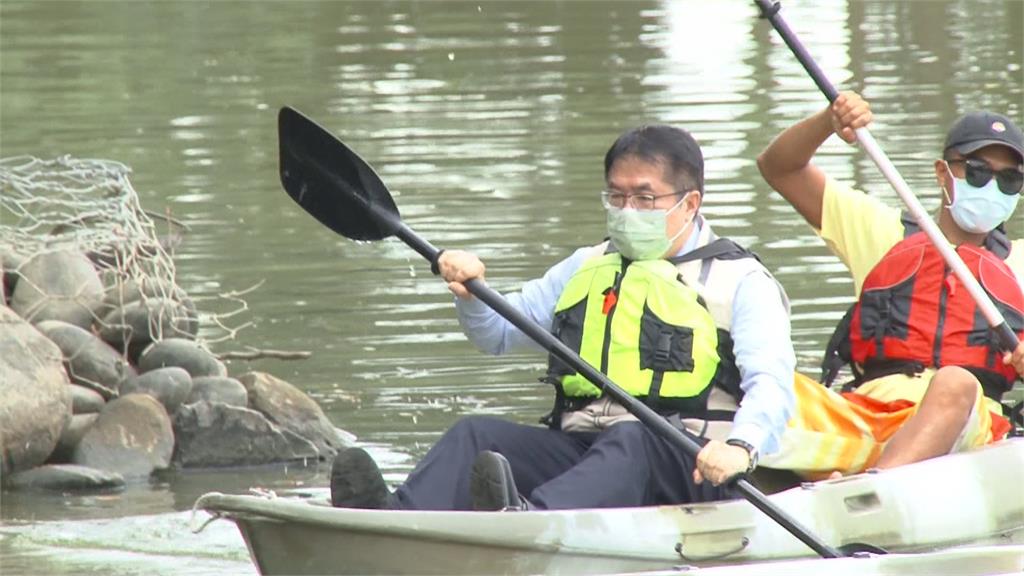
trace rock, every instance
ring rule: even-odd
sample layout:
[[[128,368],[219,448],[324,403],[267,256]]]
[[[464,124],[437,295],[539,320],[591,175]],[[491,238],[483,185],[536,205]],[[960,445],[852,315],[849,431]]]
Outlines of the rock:
[[[76,448],[85,434],[98,418],[98,413],[74,414],[69,423],[65,428],[60,437],[56,447],[47,460],[48,463],[66,463],[71,461]]]
[[[0,305],[0,479],[7,474],[30,469],[43,463],[54,449],[65,427],[71,418],[72,401],[60,349],[41,333],[7,307]]]
[[[20,267],[18,282],[11,298],[11,308],[22,317],[32,322],[47,320],[61,320],[85,328],[90,327],[94,319],[94,311],[103,300],[103,287],[96,270],[85,255],[75,250],[61,250],[37,254]]]
[[[7,305],[9,302],[17,283],[18,277],[18,270],[24,264],[25,258],[21,255],[12,250],[9,246],[0,247],[0,271],[2,278],[2,283],[0,283],[0,305]]]
[[[227,376],[226,366],[211,353],[196,342],[180,338],[168,338],[155,343],[144,351],[139,360],[139,370],[144,373],[159,368],[170,366],[176,366],[185,369],[194,378],[205,376]]]
[[[9,479],[9,487],[16,489],[30,489],[56,491],[62,491],[113,490],[123,488],[125,484],[124,478],[120,474],[77,465],[65,464],[49,464],[14,474]]]
[[[144,299],[165,299],[180,305],[185,314],[185,334],[176,335],[194,338],[198,332],[198,313],[193,301],[182,288],[176,285],[145,277],[138,281],[132,279],[124,280],[119,277],[113,277],[111,283],[106,285],[104,298],[97,312],[100,317],[104,317],[114,310]]]
[[[85,434],[73,453],[72,459],[73,463],[119,473],[126,477],[146,477],[155,470],[165,468],[169,465],[175,442],[170,419],[162,405],[151,396],[140,394],[128,394],[108,403],[95,422]]]
[[[97,269],[109,269],[118,266],[118,258],[120,257],[123,263],[124,253],[116,247],[108,244],[97,248],[86,253],[87,256]]]
[[[99,413],[105,405],[105,399],[100,393],[92,389],[74,384],[70,384],[69,388],[71,392],[72,404],[72,413],[76,415],[83,414],[92,414]]]
[[[37,328],[60,347],[65,359],[65,364],[68,375],[73,383],[95,390],[106,399],[117,397],[121,384],[135,372],[126,359],[116,350],[90,332],[71,324],[59,321],[52,320],[38,323]]]
[[[222,403],[233,406],[244,408],[248,407],[248,395],[246,389],[238,380],[229,377],[207,376],[193,378],[193,384],[191,392],[185,403],[190,404],[202,401],[214,403]]]
[[[250,409],[203,401],[182,406],[175,415],[174,428],[177,442],[174,457],[175,464],[184,468],[203,467],[242,466],[318,458],[319,453],[312,443],[286,430],[281,429],[270,422],[260,413]]]
[[[119,275],[104,276],[105,294],[101,304],[97,311],[100,317],[104,317],[114,310],[142,299],[142,293],[137,282],[132,278],[125,279]],[[153,285],[153,289],[149,290],[146,296],[150,298],[156,298],[158,292],[163,292],[163,287],[156,287],[156,282],[145,282],[149,279],[143,279],[144,284]]]
[[[291,431],[313,442],[324,456],[332,456],[347,445],[322,410],[308,395],[289,383],[266,373],[258,372],[250,372],[238,378],[248,392],[249,407],[262,413],[273,423],[280,427]]]
[[[121,390],[123,394],[136,393],[149,394],[163,404],[168,414],[173,414],[178,408],[188,398],[193,387],[193,382],[191,377],[185,369],[174,366],[155,369],[140,375],[131,377],[122,385]]]
[[[100,324],[100,337],[116,349],[125,351],[130,359],[134,359],[148,344],[164,339],[172,339],[189,335],[190,321],[188,312],[182,304],[163,298],[150,299],[135,301],[113,310],[106,314]]]

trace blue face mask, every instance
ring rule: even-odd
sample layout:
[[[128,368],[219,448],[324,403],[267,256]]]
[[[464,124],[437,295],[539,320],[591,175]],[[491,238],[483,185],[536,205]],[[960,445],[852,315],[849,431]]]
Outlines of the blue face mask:
[[[958,226],[968,232],[983,234],[991,231],[1010,217],[1015,209],[1021,194],[1006,195],[1002,193],[998,188],[996,179],[992,177],[986,185],[980,188],[970,185],[966,180],[953,177],[955,194],[953,202],[948,206],[952,217]]]

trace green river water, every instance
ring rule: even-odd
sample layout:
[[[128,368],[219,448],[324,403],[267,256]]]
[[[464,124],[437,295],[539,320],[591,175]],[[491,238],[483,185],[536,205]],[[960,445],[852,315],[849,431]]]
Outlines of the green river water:
[[[249,326],[215,352],[253,347],[313,352],[310,360],[232,362],[232,375],[257,368],[286,379],[315,397],[336,425],[354,434],[378,457],[389,480],[399,481],[446,427],[463,414],[489,413],[531,423],[550,406],[550,389],[536,382],[546,358],[533,352],[492,359],[477,352],[460,334],[447,290],[415,253],[397,240],[360,245],[336,236],[293,205],[279,186],[275,113],[283,104],[298,108],[331,130],[374,165],[393,193],[406,223],[437,246],[476,250],[488,265],[488,283],[500,290],[514,289],[578,247],[603,237],[604,216],[599,201],[603,153],[618,134],[638,123],[657,121],[685,126],[701,140],[707,161],[705,213],[722,233],[756,250],[785,286],[793,303],[793,336],[800,368],[813,375],[829,333],[851,300],[852,286],[840,264],[787,204],[759,179],[754,157],[780,129],[825,105],[824,99],[753,4],[743,0],[636,2],[33,1],[0,0],[0,156],[108,158],[128,164],[145,208],[170,213],[192,228],[175,254],[181,286],[197,297],[260,286],[245,296]],[[929,209],[938,203],[932,168],[948,125],[961,113],[978,107],[1002,111],[1020,123],[1024,112],[1024,1],[879,1],[789,0],[782,14],[838,87],[858,89],[874,104],[876,138]],[[250,574],[255,572],[234,526],[219,521],[197,536],[187,530],[190,505],[204,491],[243,492],[252,487],[319,490],[326,486],[325,469],[268,469],[171,474],[116,494],[79,496],[4,493],[0,502],[0,574]],[[865,154],[834,140],[818,159],[834,175],[896,204],[895,194]],[[1013,236],[1023,232],[1019,215],[1008,225]]]

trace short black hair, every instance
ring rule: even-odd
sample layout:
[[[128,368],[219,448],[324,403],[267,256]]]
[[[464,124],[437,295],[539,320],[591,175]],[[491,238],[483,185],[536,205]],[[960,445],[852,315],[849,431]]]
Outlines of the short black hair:
[[[605,175],[606,179],[615,162],[620,158],[632,156],[654,163],[661,163],[665,165],[666,175],[677,191],[698,190],[703,196],[704,190],[704,169],[703,156],[699,145],[690,133],[683,129],[663,124],[654,124],[636,127],[624,133],[612,144],[605,157]]]

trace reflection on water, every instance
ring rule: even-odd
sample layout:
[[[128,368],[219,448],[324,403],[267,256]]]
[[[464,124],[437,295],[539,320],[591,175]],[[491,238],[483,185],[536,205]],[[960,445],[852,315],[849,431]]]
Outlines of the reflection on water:
[[[247,297],[254,325],[216,351],[250,347],[313,351],[311,360],[233,362],[229,371],[267,370],[309,391],[336,424],[372,444],[390,480],[397,480],[460,413],[492,413],[531,423],[550,406],[550,390],[536,382],[545,358],[530,351],[503,358],[485,358],[464,341],[450,308],[450,296],[417,255],[397,240],[359,245],[333,235],[291,204],[278,184],[275,113],[281,105],[295,106],[333,131],[377,169],[409,226],[439,247],[472,249],[485,257],[491,286],[511,290],[580,246],[602,239],[604,219],[598,200],[604,151],[620,131],[642,122],[671,122],[690,128],[705,147],[708,189],[704,211],[722,232],[754,248],[789,291],[793,305],[793,334],[801,369],[813,373],[828,333],[851,299],[845,271],[790,207],[761,184],[753,159],[775,133],[825,103],[781,41],[747,1],[700,2],[258,2],[3,2],[0,6],[0,153],[113,158],[134,167],[133,182],[147,208],[160,213],[165,207],[193,228],[177,255],[181,283],[197,298],[264,284]],[[928,208],[936,204],[931,164],[948,124],[966,109],[990,106],[1020,121],[1024,99],[1019,33],[1024,7],[1018,0],[908,2],[818,0],[785,4],[785,18],[838,86],[860,89],[872,101],[878,122],[873,132]],[[189,542],[218,541],[211,556],[185,540],[184,519],[196,495],[207,490],[242,491],[258,484],[280,489],[326,485],[324,471],[245,471],[172,477],[114,495],[73,498],[4,494],[0,551],[4,571],[25,571],[187,574],[248,571],[240,541],[228,527]],[[840,143],[829,143],[819,161],[828,171],[895,204],[896,198],[866,156]],[[1019,218],[1010,224],[1010,234],[1021,234]],[[96,534],[112,551],[98,552]]]

